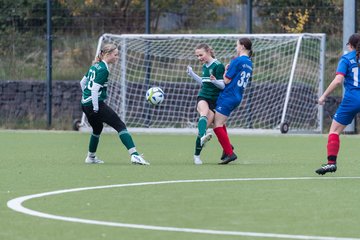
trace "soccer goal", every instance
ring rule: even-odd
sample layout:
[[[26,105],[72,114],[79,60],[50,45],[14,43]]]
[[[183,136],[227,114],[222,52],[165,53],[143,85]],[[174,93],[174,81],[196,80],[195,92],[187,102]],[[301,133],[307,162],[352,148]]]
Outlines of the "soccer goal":
[[[325,34],[236,34],[226,35],[205,34],[135,35],[130,34],[121,35],[105,34],[99,38],[98,52],[102,44],[111,42],[118,45],[120,58],[117,64],[110,66],[110,79],[108,89],[109,96],[107,102],[119,115],[129,128],[141,129],[141,131],[172,131],[176,132],[195,131],[197,124],[196,100],[200,85],[188,76],[186,72],[187,65],[191,65],[194,71],[200,76],[202,67],[194,55],[194,49],[200,43],[206,43],[212,46],[215,52],[216,58],[226,65],[236,54],[236,40],[242,37],[247,37],[252,40],[254,53],[253,60],[254,71],[252,81],[246,88],[242,103],[232,114],[228,120],[228,126],[229,130],[243,129],[247,131],[266,130],[275,130],[284,133],[289,131],[321,132],[323,120],[321,107],[317,104],[317,100],[323,89],[325,42]],[[163,103],[154,107],[147,103],[145,99],[146,90],[154,86],[161,87],[165,93],[165,99]],[[79,126],[82,131],[90,128],[84,116]]]

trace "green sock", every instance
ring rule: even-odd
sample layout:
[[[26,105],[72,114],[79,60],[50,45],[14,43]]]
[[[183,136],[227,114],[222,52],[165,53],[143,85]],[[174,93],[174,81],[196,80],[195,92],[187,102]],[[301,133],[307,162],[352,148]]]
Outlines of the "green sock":
[[[198,135],[201,137],[205,135],[207,126],[207,117],[205,116],[201,116],[198,121]]]
[[[91,134],[89,145],[89,152],[94,153],[96,152],[99,141],[100,135],[97,135]]]
[[[118,133],[120,139],[127,149],[130,155],[139,155],[136,150],[135,145],[131,136],[126,129]]]
[[[198,136],[196,140],[195,150],[195,154],[193,155],[199,156],[202,149],[202,146],[200,144],[200,137]]]

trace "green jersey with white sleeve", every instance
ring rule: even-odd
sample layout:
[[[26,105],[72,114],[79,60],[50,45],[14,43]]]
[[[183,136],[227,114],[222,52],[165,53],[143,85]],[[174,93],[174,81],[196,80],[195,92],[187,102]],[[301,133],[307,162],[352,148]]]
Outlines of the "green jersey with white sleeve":
[[[85,106],[87,106],[92,105],[92,101],[93,101],[91,92],[94,85],[95,84],[96,84],[100,87],[98,91],[98,102],[103,101],[107,98],[107,91],[108,79],[109,73],[107,63],[103,62],[105,61],[100,61],[91,66],[85,76],[86,78],[86,82],[85,87],[83,91],[81,103]]]
[[[217,99],[221,90],[216,86],[214,85],[210,79],[210,75],[214,75],[217,80],[223,80],[223,75],[225,71],[225,67],[224,66],[221,62],[216,59],[214,59],[214,61],[208,64],[204,64],[203,66],[202,73],[202,86],[198,95],[199,97],[203,97],[208,99],[215,100]]]

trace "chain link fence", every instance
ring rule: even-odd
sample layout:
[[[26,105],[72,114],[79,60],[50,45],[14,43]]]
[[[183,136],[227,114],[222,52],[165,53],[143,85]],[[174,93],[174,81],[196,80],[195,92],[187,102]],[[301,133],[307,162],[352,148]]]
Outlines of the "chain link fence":
[[[145,1],[130,0],[110,1],[88,0],[53,0],[52,4],[53,74],[53,81],[79,81],[88,68],[94,58],[98,39],[104,33],[124,34],[145,32]],[[41,0],[25,1],[1,1],[0,20],[0,80],[7,81],[29,80],[46,82],[46,1]],[[334,78],[337,63],[343,51],[342,40],[343,0],[297,0],[287,1],[265,0],[253,0],[253,15],[252,29],[253,33],[289,33],[296,32],[323,33],[327,34],[325,82],[326,86]],[[151,0],[151,33],[206,33],[223,34],[246,33],[247,0]],[[6,98],[6,91],[3,89],[3,98]],[[6,126],[6,121],[1,121],[2,126]],[[1,84],[4,89],[7,84]],[[0,103],[4,106],[10,103]]]

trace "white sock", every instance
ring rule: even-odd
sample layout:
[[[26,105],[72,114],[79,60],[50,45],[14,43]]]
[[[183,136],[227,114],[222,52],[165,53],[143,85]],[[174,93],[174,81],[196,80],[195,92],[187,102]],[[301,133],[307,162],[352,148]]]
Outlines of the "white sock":
[[[136,152],[137,152],[135,147],[131,148],[128,150],[129,155],[131,155]]]
[[[95,158],[96,154],[95,156],[95,151],[94,153],[90,152],[88,152],[88,157],[93,158]]]
[[[199,155],[194,155],[194,163],[198,165],[202,164],[202,162]]]

